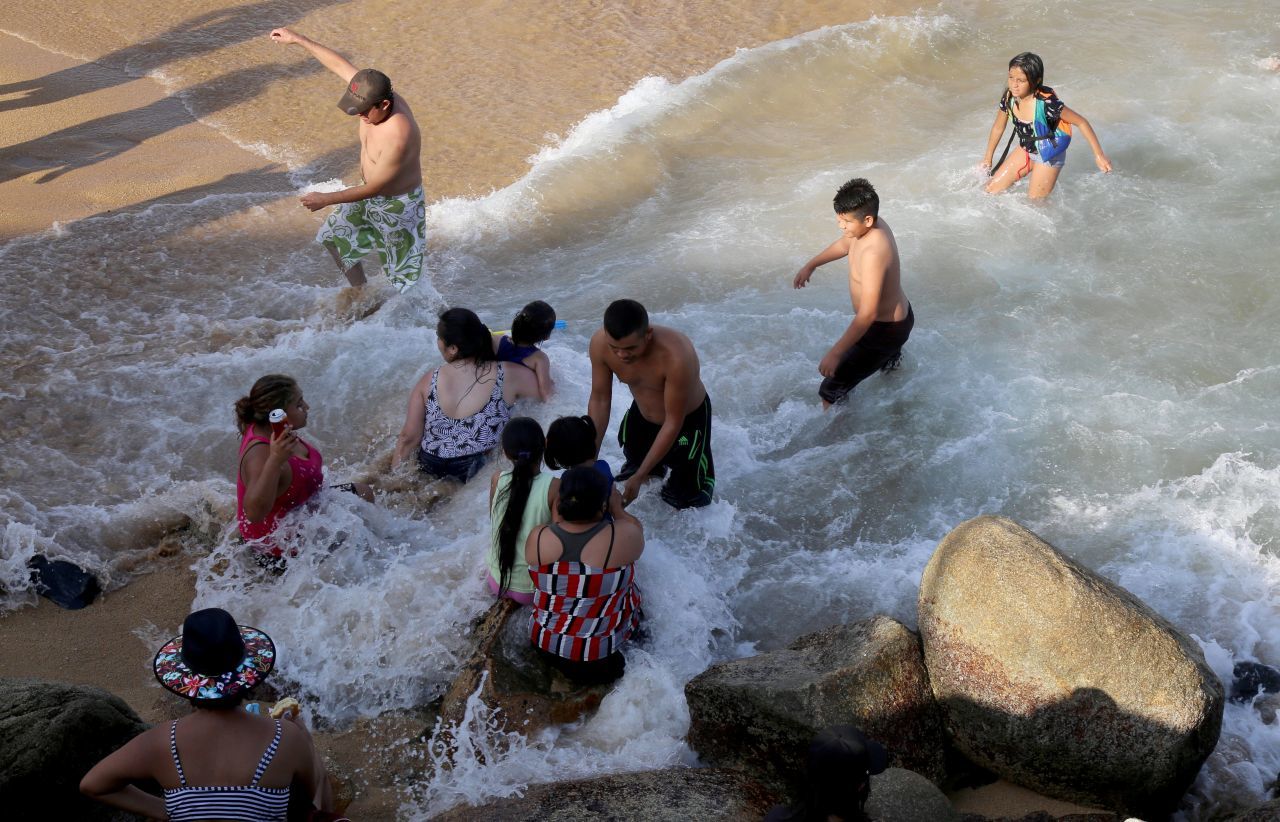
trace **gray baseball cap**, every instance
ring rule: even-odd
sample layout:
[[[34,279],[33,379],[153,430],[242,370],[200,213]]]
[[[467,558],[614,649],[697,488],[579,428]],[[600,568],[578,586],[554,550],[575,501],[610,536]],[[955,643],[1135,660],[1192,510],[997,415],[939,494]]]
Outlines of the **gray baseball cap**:
[[[362,69],[355,74],[349,83],[346,91],[338,103],[338,107],[349,115],[357,115],[365,112],[374,106],[392,97],[392,88],[390,79],[383,73],[375,69]]]

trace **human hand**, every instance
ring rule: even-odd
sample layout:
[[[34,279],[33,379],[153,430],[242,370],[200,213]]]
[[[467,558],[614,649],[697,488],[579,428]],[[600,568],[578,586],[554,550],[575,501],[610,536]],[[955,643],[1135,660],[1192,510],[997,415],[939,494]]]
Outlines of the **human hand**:
[[[978,164],[978,169],[981,171],[989,171],[992,166],[992,161],[989,159],[985,159]]]
[[[624,483],[621,497],[622,505],[624,508],[633,502],[637,497],[643,481],[642,477],[638,475],[634,475]]]
[[[330,205],[324,193],[320,192],[309,192],[300,198],[300,203],[313,212]]]
[[[831,378],[835,376],[836,371],[840,364],[842,358],[841,353],[832,348],[821,360],[818,368],[820,375],[826,378]]]
[[[1098,168],[1104,173],[1110,173],[1112,170],[1112,166],[1110,160],[1102,153],[1095,154],[1095,162]]]
[[[272,30],[269,35],[272,40],[280,43],[289,44],[296,44],[300,42],[300,37],[289,29],[284,27],[280,27]]]
[[[275,458],[279,461],[285,461],[291,455],[298,440],[297,435],[290,426],[286,426],[277,434],[273,434],[269,444],[270,456]]]
[[[805,287],[813,274],[814,269],[806,265],[798,271],[793,280],[793,288],[800,289]]]

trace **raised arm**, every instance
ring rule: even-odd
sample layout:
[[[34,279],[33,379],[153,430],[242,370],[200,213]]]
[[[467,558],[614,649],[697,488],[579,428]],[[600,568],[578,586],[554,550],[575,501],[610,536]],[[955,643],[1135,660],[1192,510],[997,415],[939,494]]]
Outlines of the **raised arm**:
[[[240,469],[245,482],[246,489],[243,501],[243,510],[249,522],[257,522],[265,518],[270,512],[280,491],[281,473],[298,440],[296,433],[291,428],[287,427],[278,434],[273,434],[268,448],[252,445],[242,458]]]
[[[413,454],[414,448],[420,444],[425,430],[425,399],[434,370],[425,375],[413,388],[409,398],[405,422],[399,435],[392,457],[391,465],[393,469]]]
[[[816,268],[848,255],[852,240],[842,236],[821,252],[806,263],[793,278],[793,287],[797,289],[805,287]]]
[[[596,454],[598,454],[604,438],[610,417],[613,381],[614,374],[605,361],[605,352],[607,345],[604,339],[605,331],[599,330],[593,336],[589,345],[589,355],[591,363],[592,380],[587,412],[596,427]]]
[[[1109,173],[1112,169],[1111,163],[1101,148],[1100,143],[1088,120],[1078,113],[1063,105],[1061,120],[1079,128],[1093,151],[1096,165],[1103,173]]]
[[[997,109],[996,116],[990,132],[987,146],[981,166],[988,169],[992,165],[996,148],[1008,122],[1008,115],[1005,111]]]
[[[349,83],[359,69],[344,57],[331,49],[287,28],[282,27],[271,30],[270,39],[280,43],[299,45],[305,49],[326,68],[342,78],[345,83]]]
[[[648,452],[635,472],[623,485],[622,505],[629,505],[636,497],[644,481],[674,446],[685,416],[688,398],[688,387],[692,379],[688,360],[682,357],[675,356],[670,358],[664,385],[664,420]]]
[[[846,330],[820,362],[819,373],[824,377],[833,377],[846,353],[858,342],[875,321],[885,277],[892,258],[888,249],[873,247],[860,254],[859,264],[862,274],[862,280],[858,311]]]

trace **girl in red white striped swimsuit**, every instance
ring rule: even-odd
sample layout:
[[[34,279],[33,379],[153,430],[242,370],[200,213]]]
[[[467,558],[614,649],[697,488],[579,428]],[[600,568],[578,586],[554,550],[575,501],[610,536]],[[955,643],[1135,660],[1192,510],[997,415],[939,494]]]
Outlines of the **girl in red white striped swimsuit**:
[[[611,484],[592,467],[577,467],[567,470],[561,479],[557,506],[560,522],[535,528],[526,541],[526,557],[534,585],[531,640],[563,674],[579,684],[603,684],[621,677],[625,664],[620,650],[640,625],[642,596],[635,578],[635,563],[644,550],[643,527],[629,514],[614,520],[606,519]]]

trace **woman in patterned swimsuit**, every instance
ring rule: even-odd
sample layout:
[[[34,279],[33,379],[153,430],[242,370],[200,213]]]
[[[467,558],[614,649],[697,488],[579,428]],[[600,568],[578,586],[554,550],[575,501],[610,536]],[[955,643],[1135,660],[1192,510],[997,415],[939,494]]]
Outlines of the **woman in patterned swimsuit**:
[[[455,307],[442,313],[437,326],[437,346],[446,363],[423,376],[411,391],[405,423],[399,435],[392,459],[393,468],[409,458],[416,448],[420,470],[428,475],[466,482],[480,471],[489,453],[500,444],[503,429],[510,418],[510,406],[520,399],[540,397],[536,376],[527,368],[507,369],[495,359],[491,333],[472,310]]]

